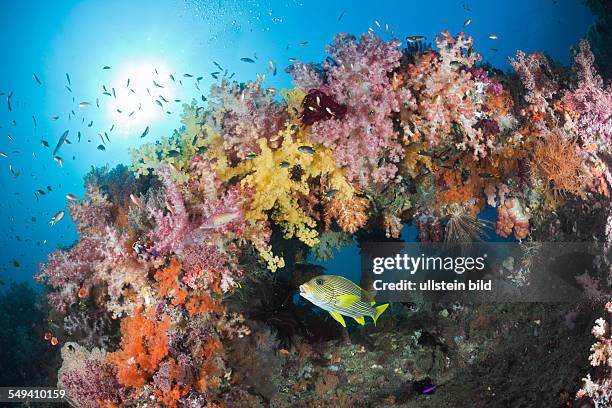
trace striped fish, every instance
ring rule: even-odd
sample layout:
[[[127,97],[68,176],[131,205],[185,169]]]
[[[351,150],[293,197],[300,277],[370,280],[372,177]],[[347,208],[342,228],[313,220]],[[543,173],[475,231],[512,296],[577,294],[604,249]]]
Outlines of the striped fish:
[[[375,324],[380,315],[387,309],[388,304],[384,304],[379,306],[374,306],[376,302],[370,294],[351,281],[341,276],[329,275],[320,275],[301,285],[300,286],[300,295],[317,306],[329,312],[331,316],[346,328],[346,325],[343,316],[351,317],[361,325],[365,324],[365,316],[371,317]]]

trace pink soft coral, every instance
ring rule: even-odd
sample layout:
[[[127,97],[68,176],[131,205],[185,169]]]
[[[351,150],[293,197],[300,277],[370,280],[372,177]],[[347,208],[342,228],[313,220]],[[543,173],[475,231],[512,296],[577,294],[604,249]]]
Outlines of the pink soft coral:
[[[578,72],[579,80],[578,86],[574,89],[565,93],[563,101],[570,109],[580,115],[576,125],[579,133],[584,142],[589,143],[608,144],[612,143],[612,90],[611,86],[605,87],[602,79],[597,73],[594,66],[594,58],[588,43],[584,40],[579,43],[579,47],[574,56],[574,64]]]
[[[529,217],[525,212],[519,200],[515,198],[504,200],[504,204],[497,208],[497,215],[496,230],[497,234],[503,237],[508,237],[514,231],[515,238],[519,240],[525,239],[529,233]]]
[[[592,355],[589,358],[591,365],[601,367],[602,377],[600,381],[593,381],[590,375],[583,379],[584,383],[583,388],[578,391],[577,398],[581,398],[587,396],[594,402],[596,407],[609,407],[612,402],[612,333],[608,319],[602,318],[598,318],[595,322],[592,332],[597,341],[591,348]],[[612,302],[608,302],[605,307],[609,315],[612,315]]]
[[[224,291],[228,290],[240,272],[235,266],[237,262],[232,254],[235,249],[234,241],[242,239],[247,225],[242,209],[244,201],[250,196],[251,191],[238,185],[231,186],[221,194],[218,179],[207,160],[199,158],[194,160],[191,167],[193,171],[186,185],[188,188],[185,192],[172,178],[171,170],[167,168],[158,169],[158,175],[164,185],[168,212],[151,206],[146,207],[155,223],[155,228],[148,234],[154,243],[154,250],[163,255],[176,254],[181,261],[186,274],[183,282],[192,288],[206,288],[214,284]],[[186,206],[184,196],[190,197],[190,208]]]
[[[82,234],[94,234],[99,233],[104,230],[107,225],[110,225],[112,217],[112,204],[104,193],[100,189],[99,185],[88,183],[86,186],[86,194],[83,200],[72,202],[69,206],[69,212],[74,222],[76,223],[77,231]]]
[[[117,369],[106,361],[106,352],[95,348],[91,352],[76,343],[67,343],[62,349],[63,364],[58,375],[58,385],[65,390],[71,399],[77,406],[85,408],[97,408],[101,406],[117,406],[128,396],[128,390],[119,384],[117,380]]]
[[[273,93],[262,89],[263,76],[256,81],[250,81],[245,84],[223,80],[218,84],[213,85],[210,91],[209,110],[208,114],[211,121],[221,133],[223,140],[224,146],[231,158],[242,158],[250,152],[257,149],[256,141],[263,137],[270,138],[283,129],[289,116],[286,106],[274,100]]]
[[[473,76],[468,70],[481,58],[472,49],[473,39],[460,32],[455,38],[448,31],[444,31],[435,40],[439,52],[431,51],[417,55],[415,63],[410,65],[404,75],[404,91],[401,95],[403,104],[402,123],[406,135],[415,141],[423,140],[432,145],[453,141],[450,137],[454,124],[459,125],[462,136],[452,147],[472,151],[475,158],[486,157],[486,149],[489,145],[481,130],[476,128],[477,123],[476,110],[478,106],[475,95],[477,90]]]
[[[77,294],[79,289],[85,281],[94,282],[104,281],[110,287],[108,279],[114,275],[108,271],[113,271],[119,265],[134,255],[126,249],[127,235],[121,234],[111,227],[107,225],[100,235],[90,235],[82,234],[78,242],[71,248],[66,250],[60,249],[50,254],[45,264],[40,264],[38,274],[34,277],[40,282],[44,282],[56,290],[48,294],[48,299],[51,306],[60,312],[64,312],[68,306],[74,303],[78,300]]]
[[[390,86],[388,75],[399,65],[402,54],[397,40],[386,43],[373,34],[363,34],[358,42],[355,37],[348,34],[339,34],[332,45],[328,46],[327,51],[332,57],[321,65],[326,75],[324,81],[311,65],[297,65],[293,71],[296,85],[305,91],[311,91],[311,87],[317,85],[320,91],[332,98],[334,102],[346,108],[346,114],[317,122],[312,125],[310,137],[312,141],[322,144],[333,149],[337,166],[346,168],[349,177],[365,188],[372,182],[386,182],[394,176],[397,170],[396,163],[404,156],[398,133],[394,129],[391,113],[399,111],[399,99]]]
[[[229,289],[240,274],[240,270],[236,266],[236,261],[233,256],[222,251],[216,245],[212,245],[205,243],[201,243],[197,245],[187,247],[182,253],[183,267],[185,271],[183,282],[192,289],[197,289],[202,288],[207,289],[212,286],[217,286],[224,292]]]
[[[529,104],[529,110],[532,115],[532,119],[538,127],[544,126],[543,120],[549,112],[553,96],[559,91],[559,85],[554,79],[551,66],[544,54],[538,53],[527,55],[523,52],[519,50],[515,59],[510,58],[510,63],[520,78],[526,92],[524,96],[525,101]]]
[[[146,207],[148,212],[155,223],[155,228],[149,233],[149,237],[154,243],[154,250],[163,255],[167,255],[177,250],[181,245],[184,239],[191,231],[192,227],[189,221],[189,216],[179,187],[172,177],[170,168],[165,167],[158,169],[157,173],[163,184],[165,189],[165,195],[167,199],[167,211],[150,205]]]

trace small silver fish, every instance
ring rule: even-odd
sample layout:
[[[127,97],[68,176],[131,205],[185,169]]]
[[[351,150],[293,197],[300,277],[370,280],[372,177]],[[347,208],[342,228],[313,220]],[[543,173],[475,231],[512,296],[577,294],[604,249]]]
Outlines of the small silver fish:
[[[79,107],[82,108],[86,107],[91,106],[91,103],[86,101],[83,101],[79,103]]]
[[[64,144],[69,133],[69,130],[66,130],[60,137],[52,154],[55,155],[59,150],[63,144]]]
[[[78,197],[76,195],[72,194],[67,194],[65,195],[66,199],[73,201],[79,200],[78,199]]]
[[[240,61],[248,63],[254,63],[256,62],[252,59],[247,57],[244,57],[240,59]]]
[[[407,37],[408,42],[414,42],[423,41],[425,38],[425,36],[419,35],[413,35],[415,36],[411,36]]]
[[[62,219],[64,218],[65,212],[62,210],[61,210],[54,215],[50,221],[49,225],[53,226]]]
[[[225,213],[218,214],[211,217],[207,220],[205,222],[200,228],[205,229],[214,229],[219,228],[236,220],[240,218],[241,214],[239,210],[230,211]]]
[[[142,209],[145,207],[142,201],[139,197],[132,193],[131,192],[130,197],[131,201],[138,207]]]
[[[313,147],[304,145],[305,146],[299,146],[298,149],[299,152],[312,155],[313,153],[314,155],[315,151]]]
[[[464,27],[466,27],[471,24],[472,20],[468,18],[469,19],[465,20],[464,25]]]
[[[327,191],[326,196],[329,198],[333,198],[339,191],[338,189],[331,189]]]

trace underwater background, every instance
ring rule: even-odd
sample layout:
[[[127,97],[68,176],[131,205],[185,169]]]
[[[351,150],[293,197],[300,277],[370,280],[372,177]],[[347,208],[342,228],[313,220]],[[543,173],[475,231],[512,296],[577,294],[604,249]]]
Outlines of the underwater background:
[[[577,270],[575,281],[590,297],[579,304],[438,305],[415,301],[392,304],[376,324],[348,322],[347,329],[300,295],[300,285],[321,274],[340,275],[365,286],[360,270],[361,244],[376,241],[461,242],[481,239],[499,242],[588,241],[609,242],[612,235],[610,206],[612,119],[611,3],[604,1],[446,1],[435,2],[297,1],[6,1],[0,7],[2,59],[0,66],[0,182],[3,187],[0,280],[0,386],[63,386],[72,406],[379,406],[518,406],[603,407],[612,405],[612,359],[609,245],[594,277]]]

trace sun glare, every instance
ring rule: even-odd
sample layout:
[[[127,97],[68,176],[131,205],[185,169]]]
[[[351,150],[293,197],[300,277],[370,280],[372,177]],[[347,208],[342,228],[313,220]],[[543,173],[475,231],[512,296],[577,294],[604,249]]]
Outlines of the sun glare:
[[[140,63],[127,65],[117,70],[118,74],[114,78],[113,85],[105,85],[105,92],[110,95],[109,114],[118,133],[128,135],[161,118],[173,109],[175,93],[175,85],[170,77],[171,73],[165,65],[157,62],[138,62]]]

